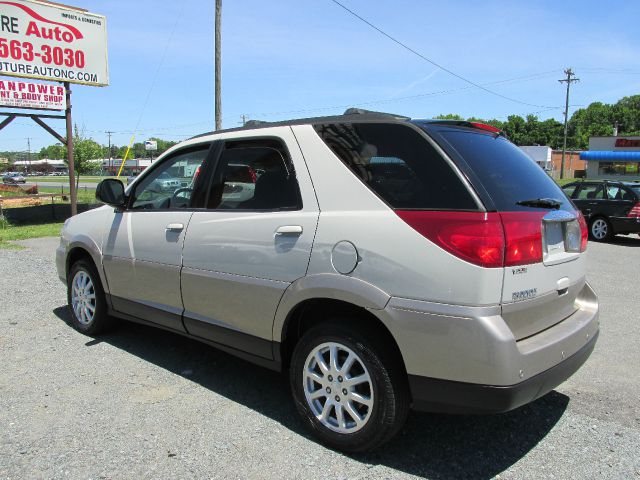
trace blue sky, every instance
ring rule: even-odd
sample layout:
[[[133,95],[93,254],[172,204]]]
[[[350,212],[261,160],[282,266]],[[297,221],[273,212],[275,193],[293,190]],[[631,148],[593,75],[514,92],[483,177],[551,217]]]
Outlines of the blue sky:
[[[413,55],[353,17],[330,0],[281,0],[268,2],[252,0],[223,0],[222,59],[222,99],[223,127],[239,126],[243,114],[253,119],[274,120],[341,113],[347,105],[403,114],[416,118],[428,118],[445,113],[504,119],[511,114],[536,114],[541,118],[561,118],[564,102],[564,86],[557,82],[566,66],[573,68],[582,82],[573,85],[570,111],[594,101],[614,102],[621,97],[640,93],[640,2],[632,0],[617,2],[591,1],[467,1],[397,0],[391,1],[341,0],[346,6],[427,57],[466,78],[531,106],[497,97],[469,85]],[[214,0],[134,1],[77,0],[74,5],[107,16],[110,80],[108,88],[73,86],[73,119],[92,139],[106,145],[108,129],[116,132],[111,141],[118,145],[127,144],[137,124],[136,142],[155,136],[176,141],[214,128]],[[29,136],[33,152],[56,141],[33,122],[21,118],[0,132],[0,150],[26,150]],[[62,121],[48,122],[62,132]]]

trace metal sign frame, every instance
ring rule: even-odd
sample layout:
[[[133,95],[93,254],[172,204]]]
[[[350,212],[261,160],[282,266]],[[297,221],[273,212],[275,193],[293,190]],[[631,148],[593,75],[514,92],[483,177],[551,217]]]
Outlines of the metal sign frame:
[[[63,82],[66,92],[65,91],[66,104],[65,115],[32,114],[7,112],[0,112],[0,115],[6,116],[5,120],[0,123],[0,131],[10,124],[15,118],[20,117],[30,118],[55,138],[67,147],[67,161],[69,169],[71,212],[72,216],[77,215],[77,195],[75,181],[75,173],[73,153],[73,136],[71,111],[72,107],[71,100],[71,90],[69,82]],[[42,120],[43,119],[64,119],[66,123],[66,138],[59,134]]]

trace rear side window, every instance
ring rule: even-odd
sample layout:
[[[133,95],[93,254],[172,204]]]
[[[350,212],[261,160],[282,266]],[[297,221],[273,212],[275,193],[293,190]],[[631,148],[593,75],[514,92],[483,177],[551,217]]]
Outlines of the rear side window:
[[[530,211],[531,207],[517,204],[519,202],[544,198],[551,198],[559,201],[563,210],[574,211],[574,208],[558,186],[539,165],[515,145],[503,137],[469,129],[439,129],[439,134],[446,142],[445,150],[453,149],[469,167],[478,178],[489,195],[498,211]]]
[[[352,172],[392,208],[401,209],[472,210],[478,210],[478,206],[465,186],[450,166],[438,153],[425,138],[408,126],[396,124],[370,123],[341,123],[339,124],[322,124],[313,126],[321,138]]]
[[[576,198],[580,200],[593,199],[604,199],[604,188],[602,184],[583,184],[580,189]]]

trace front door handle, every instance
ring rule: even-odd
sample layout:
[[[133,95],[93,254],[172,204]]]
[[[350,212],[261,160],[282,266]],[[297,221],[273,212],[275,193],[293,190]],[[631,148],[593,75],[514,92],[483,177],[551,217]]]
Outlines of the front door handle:
[[[183,230],[184,229],[184,225],[181,223],[171,223],[167,225],[165,229],[166,231],[179,232]]]
[[[276,235],[301,235],[303,232],[303,227],[299,225],[284,225],[286,226],[281,226],[277,228],[276,233]]]

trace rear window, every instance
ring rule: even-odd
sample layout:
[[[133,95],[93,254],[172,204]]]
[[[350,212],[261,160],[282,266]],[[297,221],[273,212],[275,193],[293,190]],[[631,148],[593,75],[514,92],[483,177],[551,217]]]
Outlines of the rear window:
[[[438,153],[426,139],[407,125],[376,123],[341,123],[315,125],[314,127],[321,138],[352,172],[392,208],[403,209],[478,210],[478,206],[465,186],[450,166]]]
[[[490,197],[498,211],[531,211],[531,207],[517,204],[518,202],[545,198],[550,198],[560,201],[562,210],[573,211],[573,207],[559,187],[540,166],[515,145],[503,137],[467,129],[458,129],[448,128],[439,130],[439,134],[446,142],[467,164],[480,181]]]

